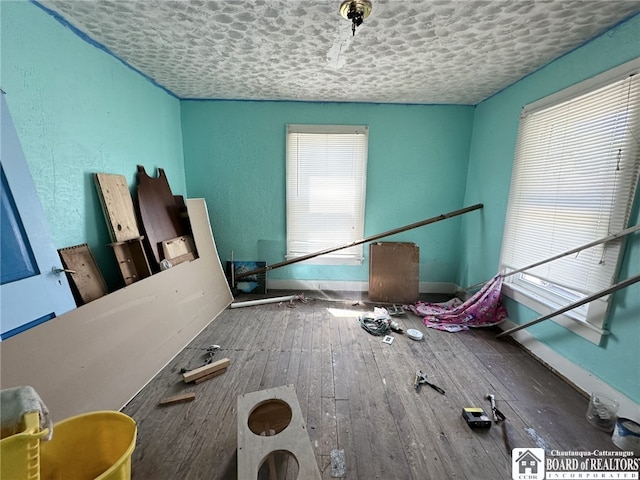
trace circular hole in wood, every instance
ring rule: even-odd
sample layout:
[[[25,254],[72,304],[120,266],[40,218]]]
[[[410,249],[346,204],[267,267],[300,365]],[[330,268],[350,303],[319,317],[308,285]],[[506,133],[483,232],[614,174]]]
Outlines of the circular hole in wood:
[[[296,480],[299,474],[299,465],[297,459],[294,454],[286,450],[277,450],[272,452],[271,452],[263,459],[258,472],[257,480],[269,480],[273,479]]]
[[[285,401],[277,399],[270,399],[256,405],[248,417],[248,427],[254,434],[264,436],[271,436],[276,435],[282,431],[291,423],[292,413],[290,406]]]

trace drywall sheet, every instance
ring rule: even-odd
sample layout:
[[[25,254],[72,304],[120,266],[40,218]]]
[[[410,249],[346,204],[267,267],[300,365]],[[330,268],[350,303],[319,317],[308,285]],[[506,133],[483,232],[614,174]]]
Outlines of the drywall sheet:
[[[217,253],[204,200],[187,200],[187,205],[199,258],[191,262],[186,262],[132,284],[0,343],[0,355],[2,367],[1,388],[23,385],[32,385],[49,408],[55,421],[89,411],[121,408],[233,300]]]

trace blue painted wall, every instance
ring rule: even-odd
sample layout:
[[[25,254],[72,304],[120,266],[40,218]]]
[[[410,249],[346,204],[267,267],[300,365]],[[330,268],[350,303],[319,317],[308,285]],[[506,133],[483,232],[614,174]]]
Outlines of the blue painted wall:
[[[474,120],[465,203],[484,202],[483,216],[465,216],[462,226],[463,234],[459,279],[462,285],[470,285],[488,279],[497,272],[518,126],[518,116],[522,106],[628,61],[640,55],[640,16],[636,16],[580,48],[575,50],[482,103],[477,106]],[[600,348],[550,321],[544,322],[528,329],[530,333],[565,357],[601,378],[636,401],[640,403],[640,378],[637,374],[640,364],[640,284],[635,285],[614,294],[610,320],[611,334]],[[624,279],[640,271],[640,234],[635,233],[628,240],[619,278]],[[510,319],[518,323],[524,323],[541,316],[509,299],[507,303]],[[630,224],[637,224],[640,219],[640,195],[638,193]]]
[[[228,260],[232,249],[236,260],[264,260],[271,264],[284,260],[286,236],[285,175],[285,136],[287,123],[369,125],[369,147],[365,236],[369,236],[460,208],[463,204],[473,111],[470,106],[427,106],[272,102],[216,101],[182,101],[182,112],[186,179],[189,196],[206,198],[221,260]],[[458,265],[460,216],[442,222],[388,237],[384,240],[416,242],[420,248],[420,281],[455,282]],[[362,265],[351,267],[292,265],[271,271],[268,278],[283,279],[368,281],[368,259]]]
[[[153,175],[157,166],[165,169],[174,193],[186,194],[184,174],[179,100],[163,91],[107,53],[82,40],[72,31],[34,4],[24,1],[1,1],[0,5],[1,27],[1,83],[39,196],[51,228],[56,249],[88,242],[109,285],[115,289],[121,282],[113,254],[107,245],[110,239],[92,176],[96,172],[121,174],[126,176],[132,188],[135,184],[136,164],[145,165],[149,174]]]

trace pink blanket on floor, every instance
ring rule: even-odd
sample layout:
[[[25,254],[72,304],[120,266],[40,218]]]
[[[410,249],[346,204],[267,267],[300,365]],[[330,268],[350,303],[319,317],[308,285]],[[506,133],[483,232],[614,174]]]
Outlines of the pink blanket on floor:
[[[507,312],[501,300],[502,275],[497,275],[487,283],[481,289],[465,302],[455,298],[445,303],[426,303],[419,301],[410,306],[411,311],[422,317],[424,324],[428,327],[453,332],[467,330],[471,327],[484,327],[499,324],[507,318]]]

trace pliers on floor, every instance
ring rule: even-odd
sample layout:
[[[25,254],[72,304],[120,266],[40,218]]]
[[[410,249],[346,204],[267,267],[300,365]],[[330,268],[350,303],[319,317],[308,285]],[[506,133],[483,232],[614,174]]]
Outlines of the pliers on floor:
[[[415,376],[414,387],[417,393],[419,391],[421,384],[426,384],[438,392],[444,395],[445,391],[441,388],[432,383],[429,382],[426,375],[420,370],[418,370]]]

